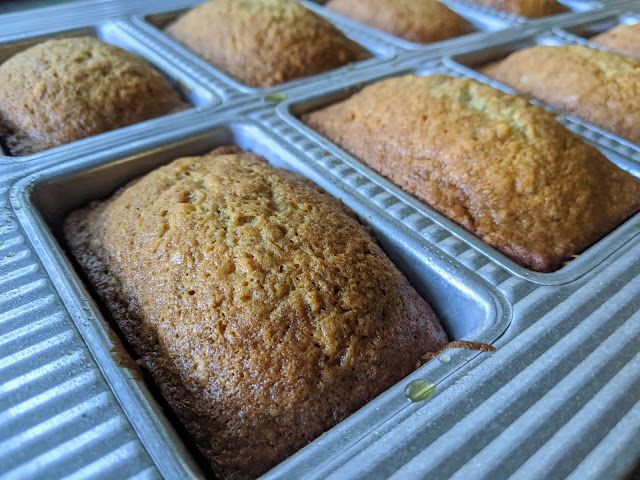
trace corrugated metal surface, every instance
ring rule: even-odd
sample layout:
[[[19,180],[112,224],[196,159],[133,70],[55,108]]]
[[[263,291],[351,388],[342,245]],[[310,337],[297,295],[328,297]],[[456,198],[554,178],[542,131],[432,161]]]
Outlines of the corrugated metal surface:
[[[631,221],[631,240],[611,258],[587,275],[563,286],[541,286],[510,275],[487,258],[438,226],[423,219],[406,204],[397,200],[390,204],[380,189],[385,208],[403,222],[415,228],[453,258],[480,274],[506,296],[513,308],[512,321],[505,335],[496,342],[497,353],[481,355],[482,360],[406,418],[372,430],[353,442],[343,442],[339,432],[329,432],[318,444],[336,443],[340,446],[328,458],[310,448],[274,470],[274,475],[304,472],[305,478],[471,478],[565,478],[606,438],[610,457],[597,457],[598,466],[580,467],[587,478],[612,478],[629,470],[640,456],[640,418],[638,414],[640,387],[638,364],[640,352],[640,246],[637,220]],[[306,138],[282,122],[263,115],[270,129],[286,138],[333,174],[365,191],[372,190],[369,183],[346,172],[344,165],[322,152]],[[608,432],[615,427],[624,440],[615,445]],[[365,430],[364,426],[353,421],[352,429]],[[402,389],[397,389],[396,395],[402,398]]]
[[[272,478],[573,478],[586,479],[615,478],[629,471],[640,455],[640,231],[635,219],[561,271],[550,276],[530,275],[512,266],[461,231],[358,165],[338,150],[301,128],[288,110],[321,95],[398,71],[426,71],[428,64],[473,76],[448,57],[500,41],[515,41],[522,34],[552,33],[550,28],[640,12],[640,2],[586,2],[589,9],[607,3],[607,10],[532,22],[476,10],[461,1],[449,2],[486,23],[486,30],[521,24],[522,29],[493,35],[477,35],[422,49],[333,16],[327,16],[378,55],[361,65],[268,90],[248,89],[199,61],[145,22],[144,14],[169,11],[195,4],[195,0],[144,2],[98,0],[49,9],[35,17],[25,12],[0,17],[0,43],[71,28],[96,27],[105,39],[131,49],[159,66],[167,75],[199,92],[192,110],[21,159],[0,158],[3,182],[0,186],[0,478],[182,478],[199,474],[144,389],[104,346],[110,341],[99,316],[74,282],[56,244],[34,212],[29,192],[43,178],[64,177],[121,160],[151,162],[144,153],[162,149],[162,144],[205,134],[217,128],[245,122],[260,128],[239,129],[233,140],[254,145],[245,138],[264,130],[258,142],[270,155],[296,158],[302,170],[354,208],[383,235],[396,231],[402,242],[423,248],[416,264],[437,265],[443,279],[465,278],[452,292],[472,288],[470,304],[482,306],[481,297],[487,299],[487,336],[498,350],[490,355],[457,348],[446,366],[435,359],[266,475]],[[637,174],[640,149],[567,118],[568,125],[589,140],[616,153],[614,160]],[[409,380],[424,377],[437,382],[436,394],[425,402],[408,404],[402,391]],[[266,93],[281,90],[287,99],[279,106],[262,98]],[[556,31],[558,41],[579,41],[571,35]]]
[[[31,478],[158,478],[158,473],[118,404],[52,287],[39,262],[27,244],[7,206],[7,185],[0,189],[0,473],[2,479]]]

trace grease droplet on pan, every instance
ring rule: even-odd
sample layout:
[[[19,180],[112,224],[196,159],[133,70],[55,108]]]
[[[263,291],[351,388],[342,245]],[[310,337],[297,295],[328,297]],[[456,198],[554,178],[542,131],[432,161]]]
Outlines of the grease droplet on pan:
[[[405,389],[405,394],[408,399],[412,402],[424,401],[430,397],[435,392],[436,386],[435,384],[425,379],[419,379],[413,381],[409,383]]]

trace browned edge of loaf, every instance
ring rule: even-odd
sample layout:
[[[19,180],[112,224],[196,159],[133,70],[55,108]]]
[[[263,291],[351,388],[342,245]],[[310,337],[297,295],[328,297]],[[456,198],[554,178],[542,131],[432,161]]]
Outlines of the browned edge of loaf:
[[[500,11],[515,15],[531,18],[537,18],[569,12],[570,10],[556,0],[469,0],[470,2]]]

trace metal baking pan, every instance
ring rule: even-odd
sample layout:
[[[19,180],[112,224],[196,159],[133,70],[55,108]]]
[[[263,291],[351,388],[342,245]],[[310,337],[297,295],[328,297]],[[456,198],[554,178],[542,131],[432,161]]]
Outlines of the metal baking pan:
[[[511,273],[534,282],[548,285],[567,283],[583,275],[608,257],[616,250],[640,233],[637,225],[640,220],[640,213],[631,218],[555,272],[547,273],[534,272],[517,264],[464,229],[403,191],[377,173],[329,142],[298,120],[299,115],[337,101],[353,93],[367,83],[373,82],[390,76],[388,69],[380,69],[369,74],[366,81],[344,86],[340,88],[314,92],[303,97],[291,97],[277,107],[280,116],[299,132],[304,132],[310,140],[332,152],[332,156],[322,155],[314,160],[321,164],[329,171],[335,170],[330,163],[336,158],[349,165],[354,173],[353,188],[370,188],[368,182],[375,183],[379,188],[392,193],[394,198],[399,198],[412,214],[410,227],[423,237],[425,244],[441,245],[443,232],[434,227],[438,225],[483,253]],[[392,75],[414,73],[418,75],[426,75],[440,73],[456,76],[465,76],[466,71],[460,71],[450,68],[439,62],[435,62],[431,65],[421,65],[416,68],[396,69]],[[607,149],[602,148],[603,153],[623,168],[627,166],[623,156]],[[515,93],[512,89],[493,82],[486,82],[509,93]],[[487,81],[486,77],[476,76],[476,80]],[[640,177],[639,169],[630,169],[634,173]],[[334,174],[339,178],[345,175],[339,171]],[[510,48],[519,44],[509,42]],[[416,223],[416,218],[420,218],[421,222]],[[448,250],[444,243],[441,248]],[[376,203],[380,202],[376,198],[372,198]]]
[[[637,2],[591,3],[588,11],[504,24],[502,31],[478,33],[423,48],[404,45],[366,26],[352,31],[350,21],[323,14],[368,48],[377,43],[388,55],[270,89],[247,89],[203,62],[154,27],[197,2],[190,0],[147,2],[96,0],[0,17],[0,52],[45,35],[91,33],[143,56],[175,81],[208,101],[181,113],[110,132],[24,158],[0,157],[0,448],[0,478],[201,478],[189,441],[185,443],[142,379],[128,366],[119,341],[70,264],[58,239],[61,218],[71,209],[104,196],[136,176],[182,155],[205,152],[217,145],[233,143],[264,156],[275,165],[300,172],[352,208],[374,230],[384,249],[440,314],[451,337],[491,343],[494,353],[458,348],[445,351],[266,474],[264,478],[620,478],[640,459],[640,233],[637,215],[555,273],[539,274],[523,269],[394,186],[300,123],[296,115],[340,98],[377,79],[406,72],[464,75],[487,81],[463,63],[492,58],[537,41],[564,43],[574,41],[563,33],[603,18],[627,19],[640,12]],[[638,176],[637,147],[561,114],[560,120],[624,168]],[[409,402],[403,390],[416,378],[435,383],[434,395],[423,401]]]
[[[105,42],[127,50],[145,59],[157,69],[162,72],[193,108],[202,108],[216,106],[219,102],[218,97],[204,86],[200,80],[176,67],[175,63],[162,57],[155,55],[127,33],[123,22],[106,22],[73,29],[63,29],[47,34],[32,36],[29,31],[22,35],[13,37],[12,41],[0,44],[0,64],[17,53],[44,41],[55,38],[65,38],[79,36],[94,36]],[[112,135],[102,134],[27,156],[0,156],[0,162],[7,163],[36,159],[45,156],[54,155],[59,151],[64,152],[70,144],[74,147],[83,143],[92,143],[107,139]],[[118,129],[117,136],[126,131],[135,135],[147,129],[164,128],[183,116],[184,112],[177,112]]]
[[[303,5],[331,22],[353,40],[367,49],[373,58],[356,63],[359,66],[366,67],[379,64],[383,61],[394,57],[400,51],[406,49],[445,49],[459,43],[462,37],[447,40],[426,45],[422,45],[404,40],[332,12],[308,0],[299,0]],[[151,14],[135,19],[141,29],[145,29],[150,35],[155,35],[157,43],[165,46],[173,52],[190,59],[200,69],[219,79],[222,83],[229,84],[244,93],[261,93],[265,94],[302,85],[306,86],[316,78],[321,79],[340,78],[346,70],[354,69],[355,65],[350,65],[302,79],[298,79],[268,88],[255,88],[244,85],[230,76],[200,59],[186,48],[160,31],[186,10],[183,8],[157,14]],[[507,15],[467,6],[463,4],[450,6],[468,20],[480,32],[495,31],[519,24],[520,20]],[[465,36],[465,41],[481,38],[481,33],[477,33]],[[190,4],[195,5],[201,3],[197,0],[192,0]]]
[[[30,188],[16,187],[22,192],[23,220],[29,223],[30,237],[34,244],[45,242],[51,247],[47,264],[49,274],[58,279],[56,286],[70,310],[80,310],[88,301],[102,331],[97,335],[89,330],[80,329],[91,350],[121,353],[108,334],[106,324],[100,317],[82,284],[64,257],[62,249],[53,245],[61,239],[60,229],[65,216],[73,210],[94,200],[108,196],[124,184],[154,168],[176,158],[201,154],[221,145],[234,144],[263,156],[276,166],[296,171],[314,180],[349,205],[362,219],[373,227],[383,248],[438,313],[451,337],[455,339],[463,338],[488,343],[498,338],[509,321],[509,309],[502,295],[476,275],[438,253],[425,248],[409,232],[405,232],[373,207],[311,169],[283,142],[271,136],[256,123],[231,121],[222,126],[167,144],[149,144],[146,149],[123,158],[115,158],[111,154],[88,162],[79,162],[72,167],[62,164],[21,180],[20,184]],[[162,422],[147,424],[159,417],[159,409],[153,406],[141,380],[120,367],[113,374],[120,374],[117,384],[128,383],[126,396],[119,397],[120,390],[115,391],[136,429],[149,437],[160,432],[166,441],[157,451],[150,451],[153,458],[160,458],[167,449],[181,451],[173,447],[177,440]],[[461,358],[455,356],[448,363],[436,362],[417,370],[413,376],[425,376],[435,384],[460,367]],[[116,357],[106,360],[107,365],[100,364],[100,357],[95,355],[104,372],[114,370],[112,364],[122,361]],[[406,381],[395,388],[402,400]],[[85,314],[76,319],[76,325],[87,318]],[[193,471],[186,470],[181,474],[188,475]],[[143,417],[138,414],[147,409]],[[181,465],[190,465],[186,460]]]
[[[598,18],[585,22],[581,22],[574,26],[568,25],[560,29],[558,33],[573,34],[572,40],[577,41],[588,40],[592,37],[619,25],[630,25],[640,22],[640,15],[628,13],[620,15],[602,15]]]
[[[540,21],[542,19],[552,19],[557,22],[557,15],[562,15],[593,10],[602,7],[604,2],[599,0],[559,0],[557,1],[567,9],[567,13],[558,14],[544,17],[532,18],[518,15],[476,4],[471,0],[447,0],[445,3],[453,8],[459,7],[466,8],[480,12],[485,12],[490,15],[495,15],[500,16],[513,22],[522,22],[524,23]]]

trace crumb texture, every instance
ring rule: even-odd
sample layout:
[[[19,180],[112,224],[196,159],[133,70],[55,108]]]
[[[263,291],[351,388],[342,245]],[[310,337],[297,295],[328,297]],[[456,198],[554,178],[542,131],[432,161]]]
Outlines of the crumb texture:
[[[264,472],[408,374],[422,355],[440,347],[448,339],[434,313],[377,245],[373,236],[337,201],[298,176],[270,166],[259,157],[226,146],[202,157],[182,158],[156,170],[117,192],[113,197],[71,214],[64,225],[68,246],[106,306],[162,392],[220,478],[250,478]]]
[[[589,40],[597,44],[608,48],[613,51],[640,61],[640,23],[628,25],[619,25],[603,33],[593,37]]]
[[[473,30],[466,20],[436,0],[332,0],[325,6],[331,10],[412,42],[423,43],[430,43],[463,35]]]
[[[601,128],[636,143],[640,143],[640,62],[626,57],[582,46],[570,45],[566,46],[538,46],[517,51],[503,60],[490,65],[481,70],[487,75],[516,89],[522,93],[542,100]]]
[[[0,132],[4,143],[12,155],[26,155],[158,116],[186,107],[179,95],[162,75],[143,60],[123,50],[92,37],[77,37],[45,41],[15,55],[0,66]]]
[[[381,81],[367,87],[350,99],[304,116],[305,122],[405,190],[428,204],[522,265],[538,271],[553,271],[573,255],[583,250],[638,210],[640,201],[640,182],[614,165],[595,149],[564,128],[552,115],[520,98],[508,95],[474,81],[439,75],[420,77],[410,75]]]
[[[211,0],[184,14],[168,27],[167,32],[206,61],[231,75],[247,85],[257,87],[268,87],[290,80],[330,70],[368,57],[367,51],[346,37],[330,23],[293,0]]]
[[[468,0],[471,2],[486,7],[516,15],[533,18],[542,17],[562,13],[568,10],[556,0]]]

